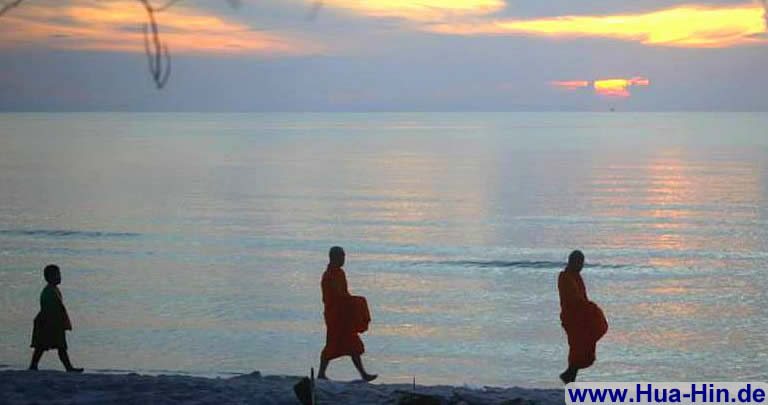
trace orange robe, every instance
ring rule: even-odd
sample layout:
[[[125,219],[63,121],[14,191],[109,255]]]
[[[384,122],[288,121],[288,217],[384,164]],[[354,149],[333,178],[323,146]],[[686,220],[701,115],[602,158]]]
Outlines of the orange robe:
[[[596,358],[596,345],[599,339],[607,332],[608,326],[606,319],[601,309],[594,303],[588,300],[583,280],[579,273],[563,271],[558,276],[558,288],[560,297],[561,309],[560,319],[568,337],[569,350],[568,361],[569,367],[586,368],[592,365]]]
[[[324,316],[327,330],[326,339],[326,344],[321,354],[322,360],[329,360],[348,355],[360,355],[364,353],[364,345],[358,334],[362,329],[361,320],[365,317],[360,315],[359,311],[354,311],[356,299],[359,303],[359,297],[352,297],[348,291],[345,274],[342,268],[329,265],[322,278],[322,290],[324,306]]]

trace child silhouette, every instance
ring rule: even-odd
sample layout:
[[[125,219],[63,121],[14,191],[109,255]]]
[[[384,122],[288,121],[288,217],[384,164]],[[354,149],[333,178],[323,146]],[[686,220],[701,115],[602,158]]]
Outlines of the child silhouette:
[[[28,370],[37,370],[39,361],[45,351],[57,348],[59,357],[67,372],[83,372],[82,368],[73,367],[68,356],[65,332],[72,329],[72,325],[63,302],[61,293],[57,286],[61,283],[61,274],[58,266],[52,264],[44,267],[44,277],[47,283],[40,295],[40,311],[35,318],[31,346],[35,350]]]

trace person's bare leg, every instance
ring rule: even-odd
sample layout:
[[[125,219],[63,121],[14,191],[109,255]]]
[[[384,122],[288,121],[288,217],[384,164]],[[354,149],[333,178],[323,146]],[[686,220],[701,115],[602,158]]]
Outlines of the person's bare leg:
[[[318,371],[318,375],[317,378],[320,379],[328,379],[326,375],[326,371],[329,364],[329,360],[324,359],[321,357],[320,367]]]
[[[354,365],[360,374],[362,379],[368,382],[372,381],[377,378],[377,374],[368,374],[364,369],[360,355],[352,355],[351,357]]]
[[[69,358],[68,353],[66,349],[58,349],[58,353],[59,357],[67,372],[77,372],[75,373],[83,372],[83,368],[77,368],[73,367]]]
[[[33,354],[32,358],[30,363],[29,370],[38,370],[38,364],[44,352],[42,349],[35,348]]]

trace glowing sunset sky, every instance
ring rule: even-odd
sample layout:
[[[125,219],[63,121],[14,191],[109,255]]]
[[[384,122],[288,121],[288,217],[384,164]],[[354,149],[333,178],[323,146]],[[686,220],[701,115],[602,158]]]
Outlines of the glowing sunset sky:
[[[625,109],[768,110],[768,102],[759,90],[768,88],[765,67],[768,62],[768,34],[765,9],[760,2],[703,0],[696,2],[649,0],[518,2],[494,0],[325,0],[312,19],[313,0],[243,0],[240,9],[230,9],[223,0],[185,0],[158,14],[163,37],[174,57],[174,72],[168,89],[157,95],[147,78],[141,27],[147,17],[137,0],[29,0],[0,17],[0,110],[234,110],[238,111],[313,110],[600,110],[620,99]]]
[[[553,86],[571,91],[587,88],[593,88],[596,94],[605,96],[625,98],[631,96],[629,89],[635,86],[650,86],[650,80],[642,77],[634,77],[628,79],[622,78],[600,79],[592,81],[577,80],[563,81],[556,81],[550,82]]]

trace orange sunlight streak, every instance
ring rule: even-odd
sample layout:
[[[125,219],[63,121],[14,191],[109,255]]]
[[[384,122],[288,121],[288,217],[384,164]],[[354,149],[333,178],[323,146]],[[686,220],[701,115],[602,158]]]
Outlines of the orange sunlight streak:
[[[698,48],[716,48],[752,44],[765,43],[766,23],[764,8],[758,4],[748,3],[739,5],[721,6],[686,5],[638,14],[591,16],[561,16],[524,20],[520,19],[467,23],[441,23],[429,25],[423,29],[437,33],[457,35],[527,35],[559,38],[602,37],[639,42],[648,45],[653,45]]]
[[[53,5],[26,4],[14,12],[3,17],[3,23],[0,27],[0,49],[35,46],[56,49],[118,52],[144,52],[144,38],[140,28],[147,20],[146,13],[138,3],[132,0],[122,0],[103,2],[92,0],[73,0]],[[288,55],[321,53],[323,49],[318,45],[268,32],[258,31],[245,24],[208,14],[201,10],[179,4],[157,14],[162,37],[173,53],[201,54],[205,53],[236,54]]]
[[[554,81],[549,83],[554,86],[564,88],[568,90],[575,90],[579,88],[584,88],[589,87],[589,81]]]
[[[507,4],[502,0],[422,0],[418,1],[408,0],[324,0],[325,6],[334,7],[344,9],[360,14],[373,17],[379,17],[400,18],[417,21],[438,21],[446,18],[473,15],[477,16],[491,14],[504,8]]]

